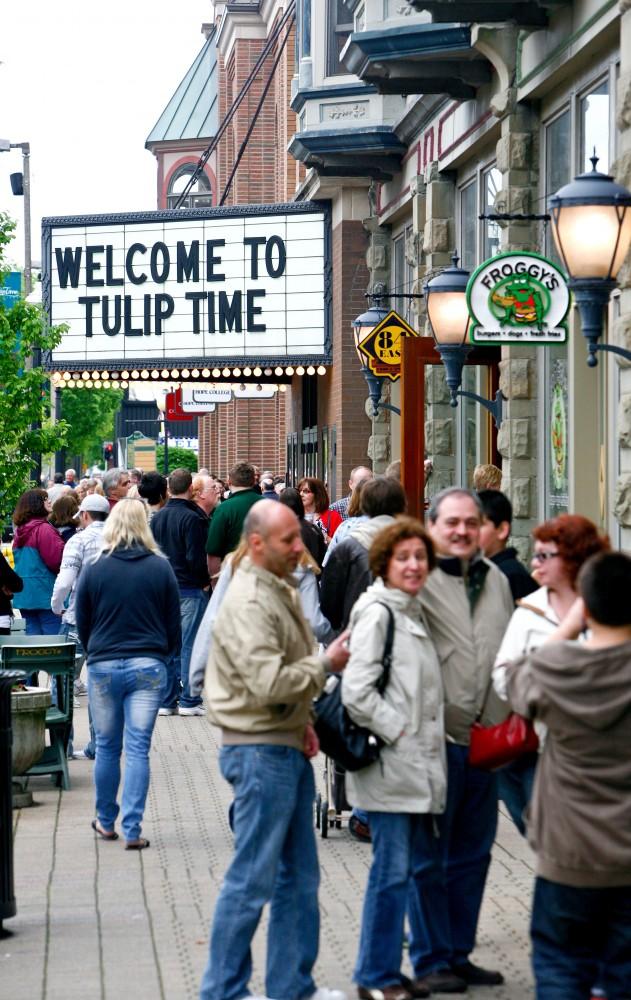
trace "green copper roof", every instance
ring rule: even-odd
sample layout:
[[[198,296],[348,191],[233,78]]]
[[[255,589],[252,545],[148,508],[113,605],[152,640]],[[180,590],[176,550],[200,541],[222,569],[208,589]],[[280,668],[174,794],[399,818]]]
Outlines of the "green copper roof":
[[[146,144],[171,140],[210,138],[216,133],[218,126],[218,93],[217,88],[218,74],[215,32],[213,31],[196,58],[146,140]]]

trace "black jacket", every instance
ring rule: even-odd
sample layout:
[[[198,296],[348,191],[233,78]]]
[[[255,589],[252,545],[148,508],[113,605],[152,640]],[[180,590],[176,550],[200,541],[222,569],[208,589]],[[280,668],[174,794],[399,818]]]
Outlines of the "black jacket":
[[[491,561],[504,573],[508,580],[514,602],[537,590],[539,586],[528,572],[526,568],[517,557],[517,552],[515,548],[509,547],[491,557]]]
[[[103,555],[95,562],[83,567],[78,583],[75,604],[76,621],[81,641],[87,652],[88,663],[109,659],[148,656],[167,662],[181,650],[181,633],[180,596],[174,573],[167,559],[149,552],[143,547],[138,546],[130,549],[117,549],[110,555]]]
[[[302,540],[305,547],[321,569],[326,552],[326,543],[322,531],[313,524],[301,518],[300,523]]]
[[[4,556],[0,553],[0,615],[4,616],[12,614],[11,597],[2,590],[1,588],[6,588],[11,594],[23,591],[23,580],[12,568]]]
[[[193,502],[182,498],[171,498],[165,506],[152,517],[150,525],[154,537],[171,564],[180,587],[203,589],[209,585],[206,555],[206,542],[208,531],[208,519],[204,512]]]
[[[323,570],[320,585],[320,603],[322,612],[335,630],[343,630],[348,624],[351,610],[355,602],[374,580],[369,567],[368,549],[351,535],[334,547]]]

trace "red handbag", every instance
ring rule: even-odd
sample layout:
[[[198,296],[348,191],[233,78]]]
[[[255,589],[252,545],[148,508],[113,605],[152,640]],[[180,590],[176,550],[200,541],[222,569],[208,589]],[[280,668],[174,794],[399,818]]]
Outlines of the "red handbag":
[[[532,722],[516,713],[511,713],[504,722],[491,726],[484,726],[478,721],[474,722],[470,729],[469,762],[472,766],[487,770],[496,770],[512,762],[529,753],[536,752],[539,746],[539,741]]]

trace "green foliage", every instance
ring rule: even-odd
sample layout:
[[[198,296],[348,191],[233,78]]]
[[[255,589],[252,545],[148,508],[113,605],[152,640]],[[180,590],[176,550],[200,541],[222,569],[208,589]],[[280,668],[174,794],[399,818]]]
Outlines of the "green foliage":
[[[104,440],[114,440],[114,417],[120,407],[124,394],[124,390],[105,388],[93,389],[73,388],[63,390],[61,394],[61,415],[69,426],[66,446],[69,456],[80,455],[84,463],[90,465],[102,461],[102,446]]]
[[[187,468],[192,472],[196,472],[198,468],[198,459],[197,455],[194,451],[177,447],[168,447],[169,472],[177,468]],[[156,458],[158,472],[164,473],[164,445],[157,445]]]
[[[39,367],[27,367],[39,352],[46,352],[57,346],[64,331],[63,327],[51,328],[47,323],[41,307],[27,303],[22,298],[8,311],[0,303],[0,515],[5,517],[12,512],[21,493],[28,488],[34,465],[33,456],[52,453],[64,445],[66,426],[62,423],[52,424],[50,409],[51,394],[48,375]],[[6,214],[0,212],[0,284],[9,270],[5,264],[5,251],[12,238],[15,225]]]

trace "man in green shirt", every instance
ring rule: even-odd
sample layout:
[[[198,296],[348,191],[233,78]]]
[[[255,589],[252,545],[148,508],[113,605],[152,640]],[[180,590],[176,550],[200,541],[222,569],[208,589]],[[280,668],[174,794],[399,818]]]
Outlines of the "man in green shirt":
[[[261,500],[261,494],[255,487],[256,475],[254,466],[247,462],[239,462],[229,472],[230,496],[215,509],[209,528],[206,547],[209,574],[212,582],[218,574],[223,560],[227,554],[236,548],[241,538],[244,520],[253,504]]]

